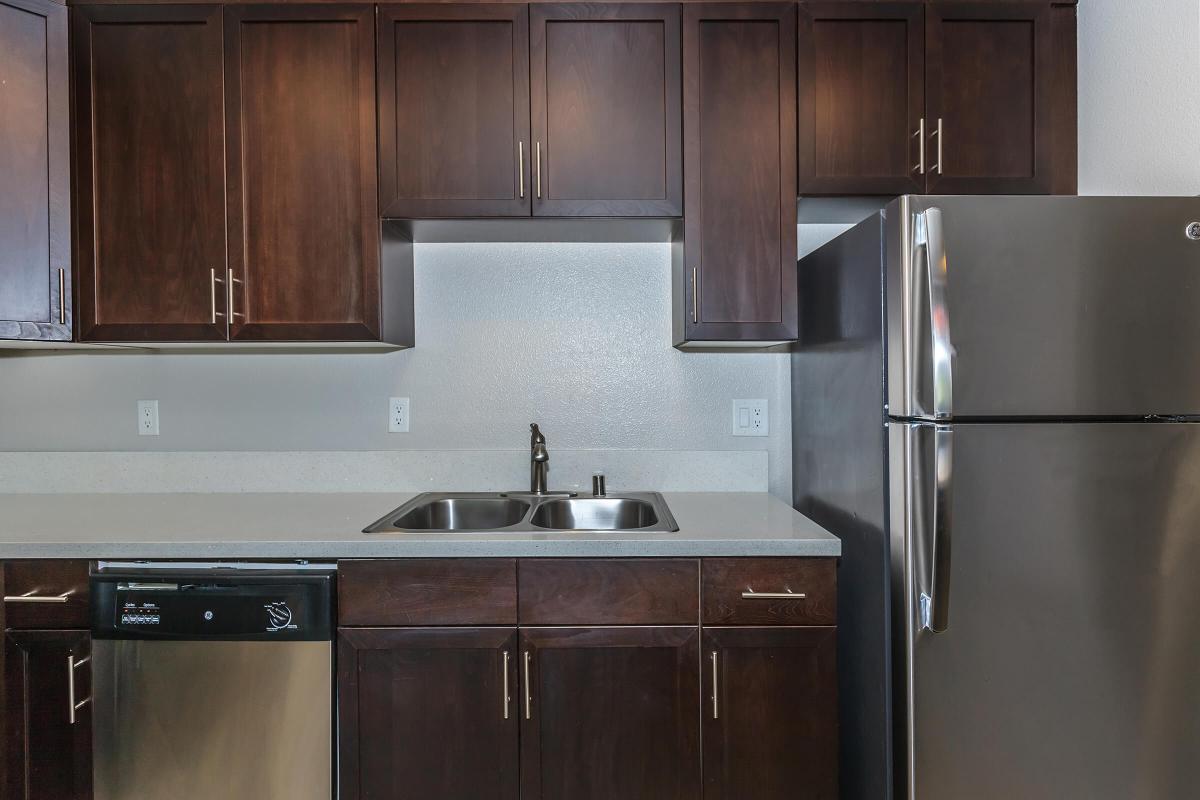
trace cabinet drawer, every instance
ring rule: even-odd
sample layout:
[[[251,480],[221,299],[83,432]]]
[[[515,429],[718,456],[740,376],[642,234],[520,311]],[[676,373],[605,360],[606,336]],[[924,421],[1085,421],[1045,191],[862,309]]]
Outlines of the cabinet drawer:
[[[696,625],[698,617],[698,562],[693,559],[528,559],[520,561],[520,625],[623,625],[627,624]]]
[[[750,559],[735,558],[731,559],[703,559],[702,571],[703,625],[802,625],[824,626],[836,624],[836,560],[831,558],[782,558]],[[797,596],[793,599],[786,596],[789,592]]]
[[[12,560],[3,562],[4,627],[11,629],[89,629],[88,592],[89,562],[84,560]]]
[[[338,622],[343,626],[501,625],[514,625],[517,619],[516,564],[515,559],[411,559],[407,560],[355,560],[339,562],[338,589]]]

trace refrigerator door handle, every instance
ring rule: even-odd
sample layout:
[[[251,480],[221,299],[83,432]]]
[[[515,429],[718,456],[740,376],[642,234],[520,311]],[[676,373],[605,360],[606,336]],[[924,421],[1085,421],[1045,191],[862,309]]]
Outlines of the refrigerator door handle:
[[[939,208],[933,207],[914,214],[913,248],[923,261],[927,296],[921,299],[929,308],[929,376],[932,384],[931,409],[921,408],[920,412],[929,412],[935,420],[949,420],[953,415],[953,367],[954,349],[951,337],[947,291],[948,261],[945,246],[942,213]],[[909,352],[925,354],[925,342],[914,342]],[[915,384],[924,377],[921,369],[915,377]],[[918,333],[921,326],[913,325],[910,329]]]
[[[927,541],[928,553],[926,563],[930,565],[928,583],[922,587],[919,599],[920,628],[936,633],[945,633],[949,625],[952,536],[951,511],[953,464],[953,433],[951,427],[938,425],[933,427],[933,485],[931,511],[928,517],[928,529],[922,539]]]

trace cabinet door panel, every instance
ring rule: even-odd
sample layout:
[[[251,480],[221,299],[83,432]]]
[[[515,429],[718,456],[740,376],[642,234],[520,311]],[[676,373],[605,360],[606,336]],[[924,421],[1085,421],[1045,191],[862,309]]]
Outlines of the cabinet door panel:
[[[70,242],[67,17],[66,9],[48,0],[1,0],[0,5],[0,123],[0,339],[71,340],[72,329]]]
[[[582,4],[532,5],[530,29],[535,215],[557,216],[678,216],[683,212],[680,143],[680,60],[679,7],[672,4]]]
[[[709,4],[686,5],[684,13],[686,215],[683,284],[687,294],[684,304],[684,339],[692,341],[774,341],[794,339],[797,333],[796,272],[796,7],[789,4]]]
[[[1053,54],[1049,4],[976,2],[972,3],[933,3],[926,8],[927,102],[933,165],[928,176],[929,193],[1049,193],[1052,164],[1052,120]],[[943,122],[938,142],[937,120]]]
[[[802,3],[799,20],[799,193],[804,194],[886,194],[919,193],[925,188],[920,163],[920,140],[914,137],[924,113],[924,85],[923,4],[917,3],[874,2],[844,3]]]
[[[411,797],[432,800],[467,798],[514,800],[518,797],[518,717],[516,632],[514,628],[408,629],[377,629],[339,630],[339,681],[340,797],[346,800]]]
[[[706,702],[703,717],[705,800],[836,800],[838,793],[837,768],[838,763],[836,629],[829,627],[799,628],[705,628],[703,646]]]
[[[698,629],[663,627],[659,628],[529,628],[521,630],[523,685],[529,712],[521,722],[521,796],[527,800],[610,800],[614,798],[653,798],[657,800],[690,800],[700,794],[699,723]]]
[[[4,694],[6,705],[2,721],[6,771],[3,797],[10,798],[85,800],[92,796],[90,663],[84,661],[91,651],[87,631],[11,631],[4,635]]]
[[[378,40],[380,145],[380,196],[384,217],[528,216],[532,192],[530,178],[528,10],[524,4],[441,4],[380,6]]]
[[[225,60],[228,166],[229,265],[233,277],[231,338],[244,340],[371,340],[379,337],[380,314],[379,223],[376,198],[374,8],[363,5],[227,6],[225,14]]]
[[[214,282],[225,270],[225,209],[220,6],[115,6],[82,6],[73,10],[76,105],[76,134],[79,318],[81,339],[118,341],[223,340],[226,333],[224,294]]]

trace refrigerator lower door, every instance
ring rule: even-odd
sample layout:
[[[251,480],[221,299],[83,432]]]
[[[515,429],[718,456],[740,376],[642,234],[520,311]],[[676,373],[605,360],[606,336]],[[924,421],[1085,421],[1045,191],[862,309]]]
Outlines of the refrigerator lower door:
[[[1200,423],[1010,423],[937,426],[895,422],[890,425],[892,561],[894,613],[897,797],[915,800],[1064,800],[1169,800],[1194,796],[1200,781]]]

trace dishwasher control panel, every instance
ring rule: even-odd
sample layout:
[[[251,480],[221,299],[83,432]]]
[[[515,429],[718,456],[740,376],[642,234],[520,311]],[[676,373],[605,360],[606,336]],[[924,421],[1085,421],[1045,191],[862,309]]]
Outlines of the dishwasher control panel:
[[[134,639],[295,640],[329,640],[332,629],[332,575],[287,575],[161,574],[152,577],[124,575],[92,575],[91,584],[94,638]]]

